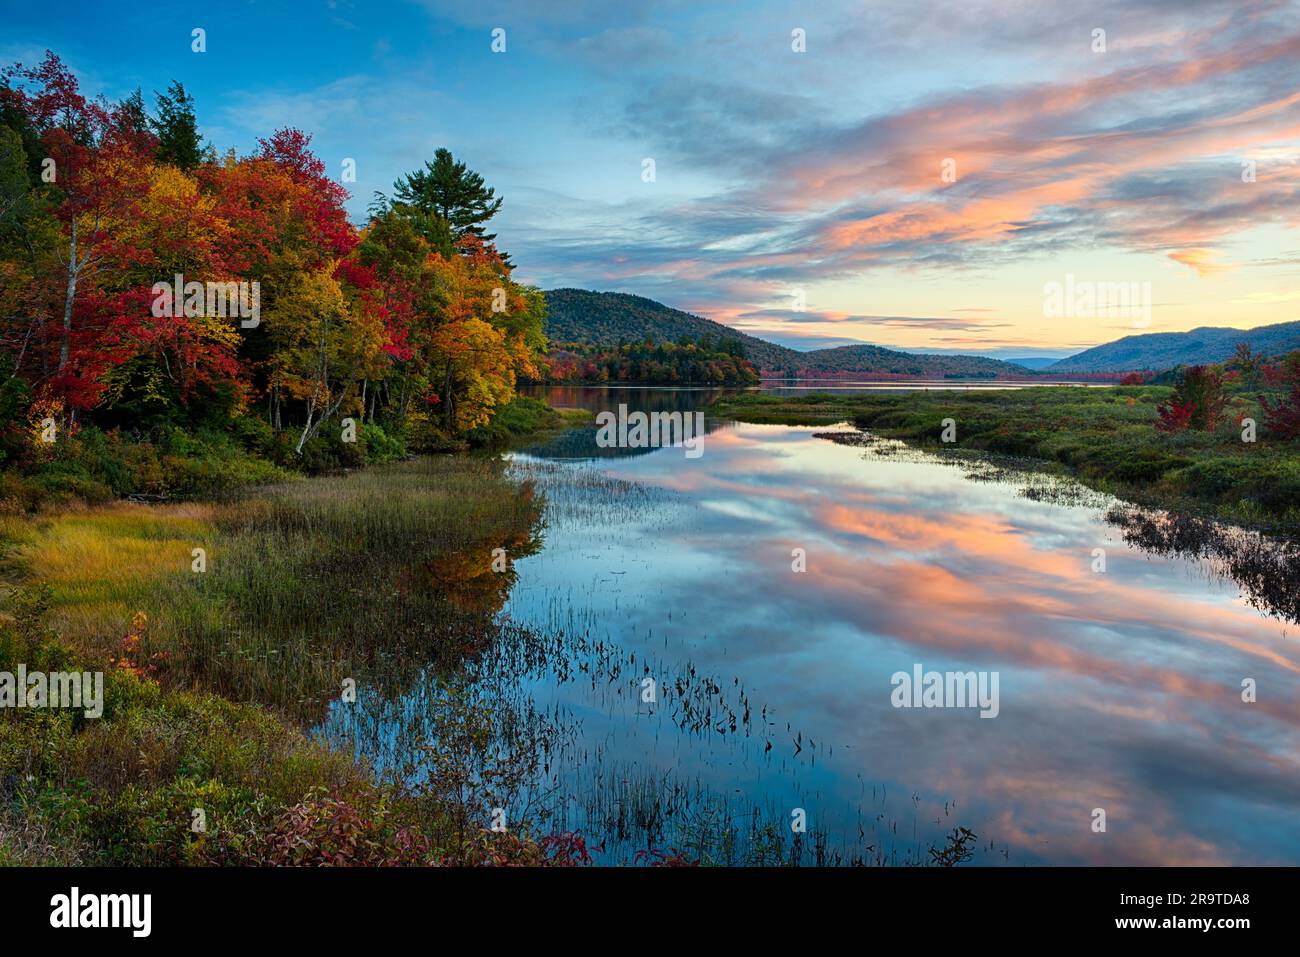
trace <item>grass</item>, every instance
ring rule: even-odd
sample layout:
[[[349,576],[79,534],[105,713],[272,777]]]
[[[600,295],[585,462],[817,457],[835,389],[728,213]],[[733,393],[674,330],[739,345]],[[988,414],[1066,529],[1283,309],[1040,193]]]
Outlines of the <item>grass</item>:
[[[466,438],[470,445],[488,448],[509,448],[523,441],[537,441],[550,433],[583,423],[591,418],[591,413],[586,410],[568,408],[556,409],[537,399],[526,396],[516,396],[511,402],[500,409],[488,425],[471,431]]]
[[[1142,505],[1182,509],[1292,537],[1300,531],[1300,455],[1295,444],[1270,438],[1261,431],[1257,442],[1243,442],[1239,422],[1244,415],[1264,422],[1258,402],[1244,395],[1235,396],[1223,423],[1213,432],[1162,433],[1156,430],[1156,407],[1171,391],[1162,385],[1112,388],[1044,387],[1011,390],[915,392],[900,394],[774,396],[753,393],[721,397],[713,407],[717,415],[755,423],[814,425],[849,421],[868,432],[939,450],[959,449],[1029,459],[1051,470],[1073,475],[1091,487]],[[955,420],[956,442],[940,442],[944,418]]]
[[[13,572],[46,581],[52,588],[51,624],[80,650],[105,659],[128,632],[137,613],[143,613],[142,646],[150,659],[165,662],[163,680],[177,687],[202,686],[237,701],[267,705],[306,721],[315,720],[346,678],[397,682],[439,655],[461,656],[491,638],[491,618],[509,590],[514,573],[492,571],[494,548],[515,559],[533,550],[541,506],[530,487],[507,480],[500,460],[484,456],[440,456],[378,466],[353,473],[279,485],[231,502],[152,507],[120,503],[27,522],[9,516],[0,526],[10,543],[6,562]],[[196,547],[206,552],[206,570],[193,571]]]
[[[529,485],[511,481],[497,458],[461,455],[397,462],[345,475],[271,486],[253,497],[203,504],[144,506],[118,502],[30,520],[7,515],[0,523],[9,611],[0,618],[0,667],[104,670],[106,711],[101,720],[52,709],[7,709],[0,717],[0,864],[338,863],[557,862],[565,852],[514,834],[496,836],[465,825],[465,813],[437,795],[381,783],[351,756],[330,752],[302,732],[340,698],[345,677],[370,692],[458,662],[499,638],[494,616],[510,587],[512,572],[491,570],[496,547],[514,559],[536,547],[542,504]],[[206,548],[206,571],[192,570],[195,547]],[[206,831],[191,829],[195,808],[206,813]]]

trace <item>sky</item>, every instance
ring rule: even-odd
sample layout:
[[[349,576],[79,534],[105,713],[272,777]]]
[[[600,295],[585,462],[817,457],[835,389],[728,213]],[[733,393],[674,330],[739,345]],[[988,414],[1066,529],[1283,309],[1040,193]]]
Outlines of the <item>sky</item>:
[[[1215,325],[1246,328],[1300,318],[1300,2],[1220,0],[900,0],[791,2],[670,0],[474,0],[151,3],[87,2],[68,15],[43,5],[0,0],[0,61],[34,63],[51,48],[79,75],[84,91],[119,99],[141,86],[147,98],[177,78],[195,98],[202,135],[219,149],[247,153],[279,127],[300,127],[336,177],[355,160],[350,210],[360,224],[373,197],[445,146],[483,176],[506,201],[492,225],[523,282],[641,294],[800,350],[863,341],[916,352],[960,352],[1006,357],[1065,355],[1126,335]],[[1081,291],[1122,282],[1146,308],[1052,310],[1049,289]],[[192,50],[194,29],[204,30],[206,51]]]

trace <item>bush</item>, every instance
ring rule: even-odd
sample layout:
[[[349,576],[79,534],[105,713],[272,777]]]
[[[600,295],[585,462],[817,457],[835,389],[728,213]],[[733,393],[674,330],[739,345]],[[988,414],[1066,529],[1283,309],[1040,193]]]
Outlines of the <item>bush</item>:
[[[492,447],[508,443],[511,439],[549,428],[557,428],[563,423],[562,416],[547,404],[531,397],[517,396],[510,402],[498,408],[489,423],[469,431],[466,436],[471,445]]]
[[[255,416],[242,416],[233,420],[230,425],[230,434],[244,449],[257,455],[269,458],[274,456],[276,445],[276,435],[271,425],[262,418]]]
[[[164,485],[169,493],[182,498],[202,498],[219,497],[243,486],[269,483],[289,478],[284,471],[271,463],[233,450],[226,450],[224,454],[212,454],[197,456],[169,456],[163,459]]]
[[[368,463],[376,464],[405,457],[406,451],[404,442],[400,438],[388,435],[383,428],[376,424],[365,424],[360,427],[359,438],[363,444],[366,459]]]
[[[1282,396],[1278,398],[1275,405],[1267,396],[1258,396],[1265,416],[1265,427],[1268,433],[1291,441],[1300,436],[1300,352],[1289,355],[1285,361],[1265,369],[1265,377],[1270,385],[1280,386],[1283,390]]]
[[[22,513],[35,511],[45,496],[44,491],[29,479],[14,472],[0,472],[0,514],[11,513]]]
[[[93,504],[104,503],[117,497],[115,490],[106,484],[87,475],[84,469],[72,464],[60,464],[42,470],[31,478],[31,485],[39,491],[42,501],[57,504],[78,500]]]
[[[1156,427],[1162,431],[1170,432],[1181,431],[1188,428],[1200,431],[1213,431],[1218,425],[1227,401],[1223,388],[1223,375],[1216,369],[1202,364],[1185,369],[1168,400],[1156,408],[1161,420]]]

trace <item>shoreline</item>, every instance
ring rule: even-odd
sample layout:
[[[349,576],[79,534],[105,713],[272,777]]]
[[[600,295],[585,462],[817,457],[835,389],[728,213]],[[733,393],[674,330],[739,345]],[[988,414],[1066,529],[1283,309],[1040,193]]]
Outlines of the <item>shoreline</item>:
[[[1259,416],[1258,404],[1243,395],[1236,396],[1233,411],[1215,432],[1164,434],[1155,429],[1156,407],[1171,391],[1162,386],[1132,386],[1095,389],[1072,387],[837,395],[824,392],[790,397],[756,393],[719,397],[710,407],[714,415],[748,423],[817,426],[848,422],[859,430],[931,451],[958,450],[1022,460],[1046,471],[1069,476],[1085,486],[1139,506],[1192,514],[1293,541],[1300,538],[1300,458],[1293,444],[1264,437],[1253,443],[1241,442],[1235,422],[1243,415]],[[953,421],[954,442],[941,441],[944,421]]]

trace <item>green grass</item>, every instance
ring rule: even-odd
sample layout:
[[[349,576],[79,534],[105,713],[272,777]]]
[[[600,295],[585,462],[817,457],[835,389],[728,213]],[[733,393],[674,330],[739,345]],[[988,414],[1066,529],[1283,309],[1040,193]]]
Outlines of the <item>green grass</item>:
[[[541,435],[579,424],[590,418],[590,413],[584,410],[566,409],[556,409],[537,399],[525,396],[518,396],[499,410],[489,424],[471,431],[466,438],[472,446],[497,449],[511,447],[525,441],[536,441]]]
[[[1075,476],[1089,486],[1143,505],[1184,509],[1294,537],[1300,526],[1300,451],[1295,444],[1269,438],[1260,428],[1258,442],[1242,442],[1239,420],[1245,415],[1264,422],[1256,400],[1236,395],[1221,426],[1213,432],[1160,433],[1156,428],[1156,406],[1170,394],[1166,386],[1107,388],[1047,387],[1013,390],[920,392],[842,396],[819,394],[785,397],[753,393],[723,397],[714,405],[715,414],[748,422],[809,425],[849,422],[872,433],[939,450],[961,449],[1031,459],[1055,471]],[[941,443],[942,419],[956,421],[956,443]]]

